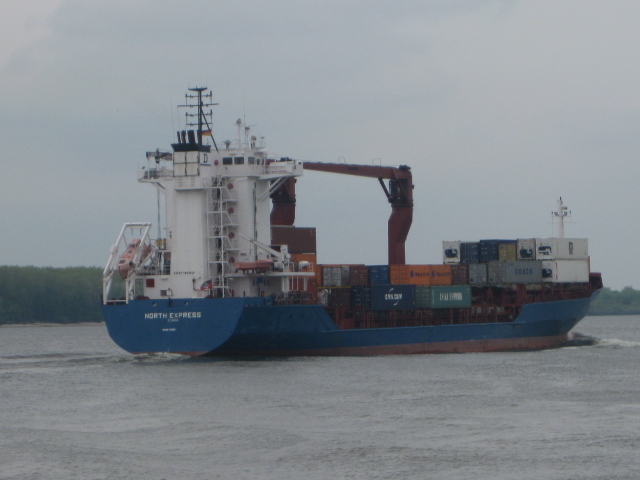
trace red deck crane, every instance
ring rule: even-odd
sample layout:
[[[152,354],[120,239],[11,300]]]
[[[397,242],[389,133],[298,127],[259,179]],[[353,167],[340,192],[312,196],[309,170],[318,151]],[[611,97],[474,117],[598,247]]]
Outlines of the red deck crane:
[[[405,242],[412,223],[413,211],[413,185],[410,167],[403,165],[396,167],[334,163],[312,162],[303,162],[304,169],[309,170],[374,178],[378,179],[392,208],[392,212],[388,222],[388,256],[389,264],[405,264]],[[280,188],[271,195],[273,206],[271,214],[271,225],[293,225],[295,218],[295,178],[292,177],[285,181]],[[386,186],[383,180],[389,180],[389,187]]]

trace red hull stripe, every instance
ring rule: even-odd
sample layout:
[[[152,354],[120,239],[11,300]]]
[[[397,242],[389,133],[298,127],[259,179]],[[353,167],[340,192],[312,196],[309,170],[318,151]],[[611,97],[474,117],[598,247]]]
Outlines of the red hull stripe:
[[[523,350],[537,350],[554,347],[572,338],[571,334],[556,335],[558,336],[503,339],[494,339],[448,342],[396,345],[352,347],[321,349],[271,351],[258,351],[244,352],[240,351],[228,352],[210,352],[205,355],[214,355],[227,356],[236,355],[259,356],[355,356],[388,355],[426,354],[449,353],[472,353]],[[185,353],[197,357],[197,353]]]

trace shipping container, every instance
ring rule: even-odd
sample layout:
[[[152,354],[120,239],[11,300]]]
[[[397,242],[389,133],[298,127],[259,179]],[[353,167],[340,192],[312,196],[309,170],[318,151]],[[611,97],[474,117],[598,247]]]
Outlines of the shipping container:
[[[468,264],[474,264],[478,263],[479,259],[479,242],[461,242],[461,250],[460,248],[461,256],[461,263]]]
[[[519,260],[521,261],[489,262],[487,266],[487,280],[489,285],[515,284],[538,283],[542,282],[542,265],[540,261],[535,261]]]
[[[349,285],[349,266],[345,265],[337,266],[322,266],[322,282],[323,286],[330,287],[341,287]]]
[[[420,309],[427,308],[465,308],[471,306],[471,287],[468,285],[460,285],[456,286],[434,286],[430,287],[424,286],[416,286],[416,308]]]
[[[430,308],[431,302],[431,287],[427,286],[417,285],[415,291],[415,305],[417,309],[425,309]]]
[[[355,285],[351,287],[351,302],[352,306],[358,306],[365,307],[369,308],[371,304],[371,288],[367,285]]]
[[[529,239],[517,239],[517,260],[536,260],[536,238],[531,238]]]
[[[461,241],[443,241],[443,264],[455,264],[460,263],[461,259]]]
[[[436,264],[438,265],[390,265],[390,283],[393,284],[434,285],[451,285],[451,265]]]
[[[589,260],[544,260],[542,263],[542,281],[554,283],[587,283],[589,280]]]
[[[486,239],[488,240],[480,240],[479,245],[479,257],[478,259],[479,263],[485,263],[491,261],[498,261],[500,256],[500,245],[507,244],[513,244],[518,243],[514,240]]]
[[[452,265],[429,265],[430,277],[430,285],[443,285],[443,286],[452,284]]]
[[[471,291],[471,287],[467,285],[468,286],[434,286],[430,288],[430,308],[463,308],[470,307],[472,302]]]
[[[588,240],[583,238],[557,238],[540,238],[536,239],[536,258],[539,260],[584,260],[588,259]]]
[[[326,289],[328,293],[328,301],[327,305],[330,307],[336,307],[341,306],[349,308],[351,304],[351,287],[331,287]]]
[[[487,263],[487,283],[490,285],[500,285],[506,283],[506,262],[502,261],[491,261]]]
[[[369,267],[369,281],[370,285],[386,285],[390,284],[390,272],[389,265],[374,265]]]
[[[498,261],[513,261],[517,260],[517,242],[512,242],[510,243],[503,243],[499,244],[499,250]]]
[[[409,265],[389,265],[389,283],[398,285],[405,284],[409,284]]]
[[[529,284],[534,284],[542,282],[542,261],[536,261],[518,260],[520,261],[506,262],[506,283]]]
[[[469,284],[474,285],[482,285],[487,283],[487,264],[482,264],[476,263],[474,264],[469,264],[469,269],[468,273],[469,277]]]
[[[468,271],[469,267],[468,264],[451,264],[451,279],[452,277],[451,285],[465,285],[469,284],[469,280]]]
[[[415,308],[415,295],[416,285],[371,285],[371,310],[410,310]]]
[[[355,265],[349,267],[349,285],[369,285],[369,267],[364,265]]]

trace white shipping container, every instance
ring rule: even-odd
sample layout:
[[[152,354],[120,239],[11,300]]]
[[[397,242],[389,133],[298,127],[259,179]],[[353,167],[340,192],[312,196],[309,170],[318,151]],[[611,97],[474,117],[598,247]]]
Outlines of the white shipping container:
[[[517,256],[518,260],[536,260],[536,238],[531,238],[529,239],[517,239]]]
[[[539,260],[584,260],[588,259],[588,239],[582,238],[536,238],[536,258]]]
[[[487,264],[469,264],[468,268],[468,272],[469,284],[476,285],[481,285],[487,283]]]
[[[542,261],[542,281],[554,283],[587,283],[589,280],[589,259],[585,260],[548,260]]]
[[[461,255],[460,257],[461,249],[461,241],[443,241],[443,264],[453,264],[460,263]]]
[[[491,285],[498,285],[506,283],[506,261],[492,261],[487,263],[487,283]]]

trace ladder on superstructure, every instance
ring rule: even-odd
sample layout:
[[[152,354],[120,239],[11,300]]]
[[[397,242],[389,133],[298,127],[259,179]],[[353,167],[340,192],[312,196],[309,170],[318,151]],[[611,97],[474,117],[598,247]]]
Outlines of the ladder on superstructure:
[[[211,178],[211,184],[207,191],[207,248],[209,275],[211,282],[209,290],[217,296],[226,297],[231,296],[226,274],[235,260],[233,256],[239,251],[238,244],[237,230],[238,226],[234,209],[237,202],[220,175]]]

